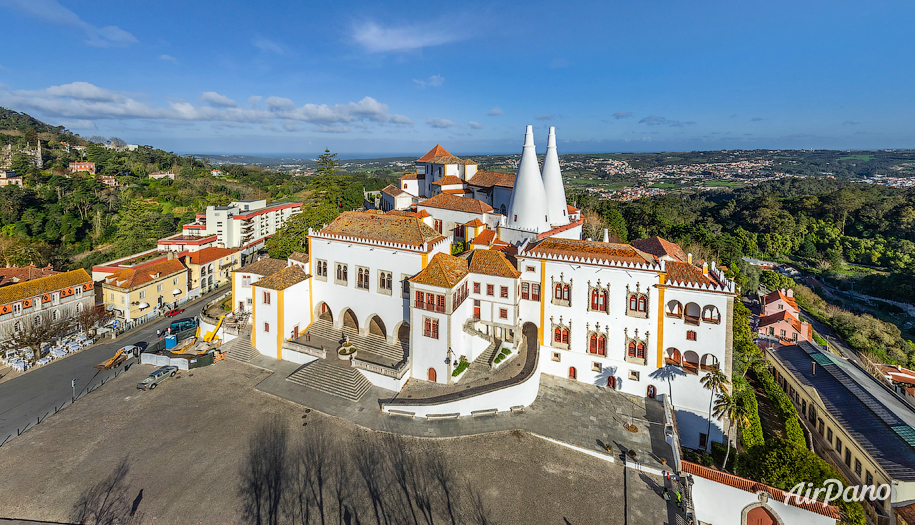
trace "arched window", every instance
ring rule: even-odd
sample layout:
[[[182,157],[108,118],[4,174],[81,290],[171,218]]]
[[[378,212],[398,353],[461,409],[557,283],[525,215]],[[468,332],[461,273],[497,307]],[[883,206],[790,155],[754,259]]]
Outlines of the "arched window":
[[[606,339],[603,335],[598,337],[597,346],[597,353],[602,356],[606,356]]]
[[[392,277],[391,273],[387,273],[386,276],[386,287],[384,287],[388,290],[392,290]]]
[[[642,312],[646,312],[647,310],[647,301],[645,297],[641,295],[638,299],[638,311]]]
[[[342,274],[342,265],[337,264],[336,274],[336,278],[337,280],[341,280],[343,279]]]
[[[76,311],[77,313],[81,313],[83,310],[83,303],[78,303],[76,306]]]
[[[647,397],[653,399],[656,397],[656,390],[655,386],[651,385],[648,385],[647,390]]]
[[[569,342],[569,333],[567,329],[563,329],[562,332],[562,343],[568,344]]]
[[[577,379],[577,372],[575,367],[570,367],[569,370],[569,379]]]
[[[433,368],[429,368],[428,371],[428,380],[431,382],[436,382],[437,378],[436,370]]]
[[[607,387],[615,390],[616,386],[616,381],[614,376],[609,376],[607,379]]]
[[[558,301],[562,299],[562,286],[558,283],[555,287],[555,297]]]
[[[636,357],[642,359],[646,358],[645,357],[645,348],[644,344],[640,343],[637,345],[636,352]]]
[[[678,349],[674,348],[668,348],[665,352],[665,363],[669,365],[681,366],[681,355]]]
[[[609,292],[605,291],[600,294],[600,300],[601,302],[599,306],[599,310],[606,312],[608,311],[609,297]]]
[[[558,327],[556,327],[554,331],[554,341],[557,342],[562,342],[562,330]]]
[[[570,301],[570,288],[568,285],[564,285],[563,288],[563,295],[562,299],[566,301]]]
[[[15,333],[16,331],[17,333],[21,331],[21,323],[18,321],[16,321],[13,328]]]
[[[637,310],[638,308],[638,297],[634,294],[630,296],[629,305],[629,309],[632,310]]]
[[[342,277],[343,281],[347,281],[348,279],[348,274],[347,276],[348,271],[347,266],[343,266],[342,271]]]
[[[592,290],[591,295],[591,310],[600,310],[600,305],[601,293],[597,290]]]
[[[635,342],[630,341],[628,345],[627,352],[629,357],[636,357],[636,351],[637,351]]]
[[[597,354],[597,337],[595,334],[591,334],[589,338],[589,352],[593,354]]]

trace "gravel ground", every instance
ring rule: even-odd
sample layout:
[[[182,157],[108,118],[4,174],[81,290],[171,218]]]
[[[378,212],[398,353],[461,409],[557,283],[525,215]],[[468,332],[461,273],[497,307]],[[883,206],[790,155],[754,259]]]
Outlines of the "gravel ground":
[[[624,523],[623,468],[516,431],[452,439],[402,438],[365,430],[339,419],[323,416],[253,389],[269,372],[226,360],[209,367],[183,372],[148,393],[136,390],[134,385],[154,368],[139,364],[0,449],[0,517],[75,523],[80,508],[119,518],[115,523],[244,523],[243,510],[252,490],[243,481],[242,470],[251,471],[250,453],[261,459],[276,451],[266,446],[286,433],[287,455],[277,463],[286,472],[300,464],[305,466],[281,492],[290,496],[321,486],[327,499],[323,512],[335,524],[340,516],[356,517],[359,523],[376,523],[376,515],[388,516],[390,523],[425,522],[424,511],[443,524],[450,511],[459,523],[554,523],[559,524]],[[632,523],[663,523],[668,516],[655,495],[652,480],[631,473],[628,477]],[[259,447],[250,447],[252,437],[268,423],[276,424]],[[398,480],[413,484],[400,492]],[[314,516],[319,509],[305,507]],[[395,465],[408,465],[399,472]]]

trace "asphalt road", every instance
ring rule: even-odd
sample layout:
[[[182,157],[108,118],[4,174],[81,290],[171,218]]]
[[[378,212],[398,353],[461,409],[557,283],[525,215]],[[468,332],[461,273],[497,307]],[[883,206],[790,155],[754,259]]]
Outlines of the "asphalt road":
[[[55,410],[71,402],[72,394],[71,380],[76,379],[75,391],[78,398],[120,373],[127,367],[137,363],[136,359],[128,359],[119,368],[108,370],[95,370],[94,366],[115,354],[117,350],[127,345],[143,343],[152,344],[157,343],[156,329],[165,330],[174,319],[162,318],[121,335],[117,340],[104,340],[112,342],[102,343],[39,368],[0,384],[0,441],[16,439],[19,433],[53,415]],[[185,306],[185,311],[178,318],[197,316],[210,299],[225,290],[219,289]]]

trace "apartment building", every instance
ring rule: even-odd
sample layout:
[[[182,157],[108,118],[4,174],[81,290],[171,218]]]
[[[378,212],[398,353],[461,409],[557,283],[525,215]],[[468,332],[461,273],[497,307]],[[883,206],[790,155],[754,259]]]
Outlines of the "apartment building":
[[[71,271],[38,278],[0,288],[0,336],[10,330],[17,330],[27,323],[35,322],[38,315],[48,312],[52,320],[66,319],[85,309],[95,307],[95,297],[94,284],[89,274],[83,269]]]
[[[102,285],[103,299],[106,309],[124,321],[130,321],[146,317],[174,307],[188,298],[188,268],[170,252],[165,260],[140,267],[120,270],[106,277]]]

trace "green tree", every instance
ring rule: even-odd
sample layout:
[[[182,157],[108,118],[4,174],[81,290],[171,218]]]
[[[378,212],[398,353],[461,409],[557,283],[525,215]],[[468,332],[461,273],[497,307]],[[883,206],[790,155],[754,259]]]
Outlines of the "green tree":
[[[315,172],[310,181],[309,188],[320,198],[325,202],[338,206],[342,205],[342,201],[345,184],[344,178],[340,176],[340,165],[337,159],[337,153],[331,154],[328,148],[324,153],[318,156]]]
[[[726,443],[726,452],[724,460],[722,464],[722,470],[726,470],[726,468],[731,446],[730,433],[731,427],[744,428],[749,426],[750,422],[744,406],[738,399],[736,395],[732,396],[726,392],[720,392],[717,396],[715,401],[712,415],[719,421],[724,420]]]
[[[294,252],[308,253],[308,241],[307,237],[309,228],[317,230],[334,220],[338,214],[337,207],[327,203],[315,206],[303,207],[301,212],[290,217],[279,231],[267,241],[266,245],[270,257],[278,259],[284,259]]]
[[[764,270],[760,277],[760,284],[764,286],[770,290],[791,289],[795,288],[797,285],[794,280],[778,272],[770,270]]]
[[[115,250],[117,256],[129,255],[150,249],[156,246],[159,238],[172,232],[163,230],[163,226],[168,224],[160,221],[164,218],[152,207],[139,201],[132,201],[128,207],[121,212],[117,227],[117,233],[114,240]]]
[[[708,417],[708,423],[707,436],[710,437],[706,440],[710,447],[711,442],[710,435],[710,428],[712,416],[712,407],[716,394],[723,392],[729,383],[727,376],[717,367],[704,375],[700,380],[701,385],[707,390],[711,390]]]

